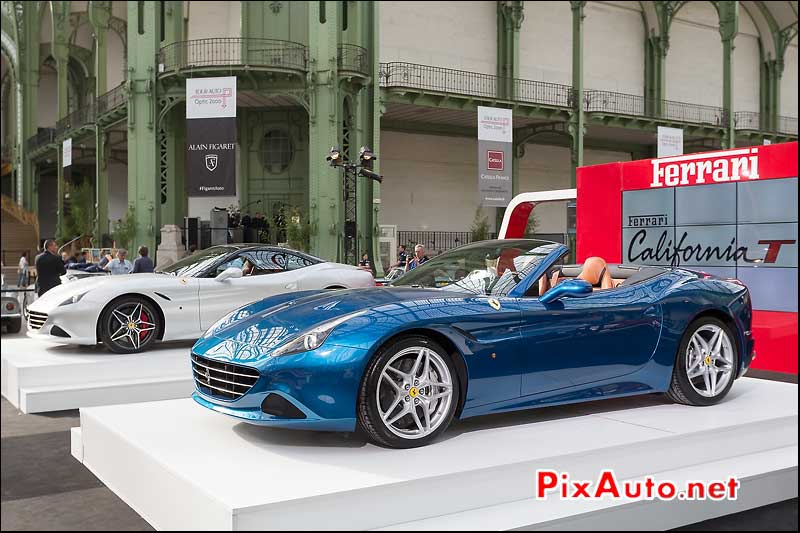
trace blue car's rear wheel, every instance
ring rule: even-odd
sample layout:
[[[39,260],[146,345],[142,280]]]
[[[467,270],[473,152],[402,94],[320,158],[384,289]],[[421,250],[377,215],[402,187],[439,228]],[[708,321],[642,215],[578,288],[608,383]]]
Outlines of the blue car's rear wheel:
[[[458,377],[450,357],[443,348],[428,338],[420,336],[408,336],[400,339],[383,348],[370,363],[361,386],[358,409],[359,423],[370,439],[381,445],[396,448],[407,448],[423,446],[435,440],[450,424],[458,404],[459,396]]]
[[[675,402],[699,406],[711,405],[720,401],[730,390],[737,373],[739,356],[736,342],[730,329],[725,323],[715,317],[702,317],[694,322],[688,327],[680,344],[676,360],[671,383],[667,396]]]

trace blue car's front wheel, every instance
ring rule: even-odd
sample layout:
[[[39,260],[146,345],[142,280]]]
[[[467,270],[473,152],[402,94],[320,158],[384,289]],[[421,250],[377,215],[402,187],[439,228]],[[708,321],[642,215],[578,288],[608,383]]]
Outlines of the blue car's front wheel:
[[[373,441],[381,445],[396,448],[407,448],[423,446],[436,439],[449,426],[458,404],[459,387],[457,374],[450,357],[444,349],[429,338],[414,335],[401,338],[381,349],[370,363],[361,386],[358,409],[358,416],[361,427]]]

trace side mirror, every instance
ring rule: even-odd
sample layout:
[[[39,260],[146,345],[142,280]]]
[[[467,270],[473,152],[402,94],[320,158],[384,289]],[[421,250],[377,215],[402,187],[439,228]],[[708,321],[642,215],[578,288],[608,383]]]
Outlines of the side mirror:
[[[586,281],[577,279],[571,279],[560,283],[553,287],[540,297],[539,301],[545,304],[548,304],[563,298],[582,298],[591,295],[593,291],[592,285]]]
[[[228,279],[237,278],[242,278],[243,274],[241,269],[236,267],[229,267],[217,275],[215,278],[216,281],[220,282],[224,281]]]

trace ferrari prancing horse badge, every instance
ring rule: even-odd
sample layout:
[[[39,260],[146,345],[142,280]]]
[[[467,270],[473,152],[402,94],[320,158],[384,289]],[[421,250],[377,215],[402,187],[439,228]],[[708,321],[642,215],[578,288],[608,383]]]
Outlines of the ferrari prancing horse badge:
[[[492,298],[488,299],[488,302],[491,307],[496,310],[500,310],[501,306],[500,302],[496,299],[495,298]]]

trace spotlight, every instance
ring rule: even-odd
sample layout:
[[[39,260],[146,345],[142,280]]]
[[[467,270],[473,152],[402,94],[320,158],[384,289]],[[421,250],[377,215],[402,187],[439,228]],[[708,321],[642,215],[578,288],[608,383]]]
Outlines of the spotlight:
[[[360,159],[364,162],[373,160],[377,159],[377,157],[368,146],[362,146],[359,151],[359,155]]]
[[[335,147],[331,147],[330,153],[326,156],[326,159],[332,167],[338,167],[342,165],[341,153],[339,149]]]

